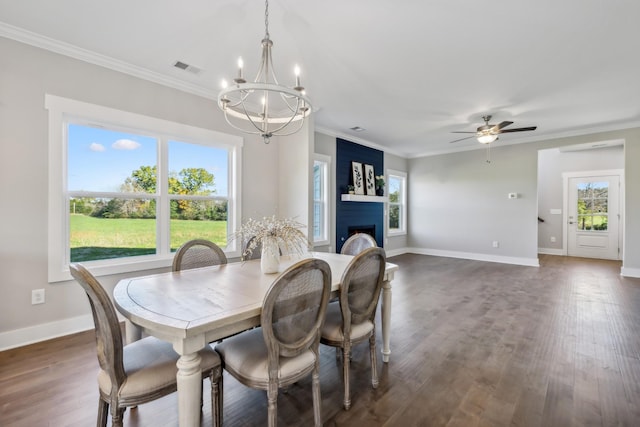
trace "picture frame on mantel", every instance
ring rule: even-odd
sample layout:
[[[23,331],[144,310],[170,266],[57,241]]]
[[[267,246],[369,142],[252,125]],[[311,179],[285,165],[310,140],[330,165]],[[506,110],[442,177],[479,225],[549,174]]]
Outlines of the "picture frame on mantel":
[[[365,183],[366,195],[371,196],[375,196],[376,194],[374,166],[367,164],[365,164],[364,167]]]
[[[355,195],[365,195],[365,181],[364,179],[362,163],[358,162],[352,161],[352,172],[354,191]]]

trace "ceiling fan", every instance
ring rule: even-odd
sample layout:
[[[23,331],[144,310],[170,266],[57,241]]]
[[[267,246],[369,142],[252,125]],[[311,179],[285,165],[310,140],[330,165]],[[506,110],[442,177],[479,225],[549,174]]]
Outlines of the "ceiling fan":
[[[528,131],[532,131],[536,129],[536,126],[510,129],[503,129],[506,127],[514,123],[510,121],[502,121],[501,123],[494,125],[489,123],[492,117],[491,115],[486,115],[482,117],[485,122],[485,124],[477,128],[477,131],[473,132],[469,131],[455,131],[451,133],[469,133],[474,135],[451,141],[450,144],[471,138],[476,137],[479,143],[488,144],[498,139],[498,134],[507,133]]]

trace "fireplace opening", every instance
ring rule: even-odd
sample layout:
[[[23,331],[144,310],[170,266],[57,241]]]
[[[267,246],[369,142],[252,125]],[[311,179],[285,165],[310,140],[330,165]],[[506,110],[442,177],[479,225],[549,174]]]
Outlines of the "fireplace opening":
[[[348,237],[350,237],[355,234],[360,233],[364,233],[368,234],[374,238],[375,239],[376,238],[375,233],[375,224],[370,224],[372,225],[363,225],[349,226],[347,230],[348,232]]]

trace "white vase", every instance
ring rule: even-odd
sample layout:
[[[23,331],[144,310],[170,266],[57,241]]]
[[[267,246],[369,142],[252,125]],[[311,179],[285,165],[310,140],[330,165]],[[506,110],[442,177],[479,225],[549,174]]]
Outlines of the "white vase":
[[[268,236],[263,239],[262,243],[261,266],[261,271],[266,274],[271,274],[279,272],[279,248],[277,240],[275,237]]]

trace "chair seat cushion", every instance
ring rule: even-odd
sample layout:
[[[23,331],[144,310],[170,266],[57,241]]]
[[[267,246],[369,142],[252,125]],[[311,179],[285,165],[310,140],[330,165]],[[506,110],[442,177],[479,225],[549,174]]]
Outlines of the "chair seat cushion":
[[[266,386],[268,382],[268,352],[261,328],[256,328],[224,340],[214,348],[220,353],[227,370],[233,374],[238,374],[246,380],[257,386]],[[313,368],[315,361],[315,354],[309,349],[294,357],[280,357],[279,364],[279,381],[284,382],[292,378],[296,378]]]
[[[325,320],[321,332],[321,336],[323,340],[335,342],[341,342],[344,338],[342,327],[342,316],[339,303],[338,301],[328,304]],[[350,337],[353,342],[359,341],[369,336],[374,329],[374,323],[368,320],[359,324],[352,324]]]
[[[175,390],[177,368],[176,363],[180,356],[174,350],[171,344],[153,337],[147,337],[123,347],[123,363],[127,378],[120,390],[120,399],[134,399],[139,396],[143,396],[155,391],[171,387]],[[207,371],[221,364],[218,354],[207,346],[199,352],[201,359],[201,366],[203,371]],[[103,394],[110,395],[111,381],[106,371],[100,370],[98,377],[99,388]]]

